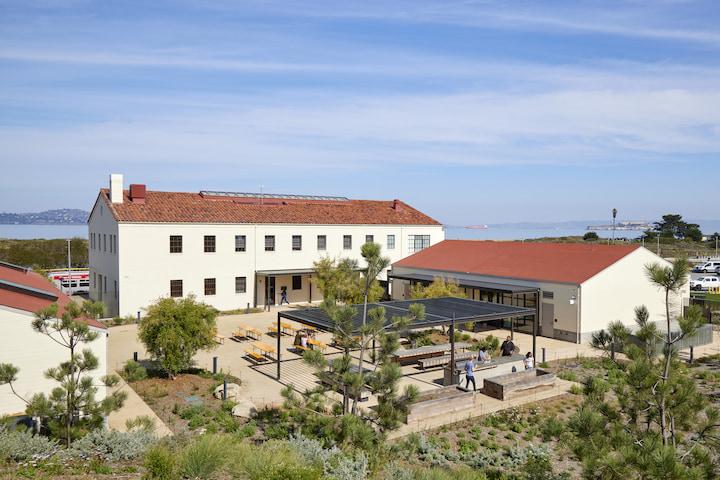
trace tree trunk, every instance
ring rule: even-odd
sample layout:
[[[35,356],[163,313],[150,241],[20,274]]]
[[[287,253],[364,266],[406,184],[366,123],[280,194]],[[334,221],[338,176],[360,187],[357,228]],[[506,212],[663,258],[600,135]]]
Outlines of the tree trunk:
[[[364,370],[363,372],[365,345],[366,341],[364,329],[361,335],[361,341],[359,359],[358,367],[359,366],[360,385],[354,395],[352,410],[353,415],[357,413],[357,408],[360,398],[362,390],[362,386],[364,385]],[[366,286],[364,294],[363,314],[362,321],[363,328],[366,324],[369,283],[366,277]]]
[[[671,358],[671,324],[669,306],[669,289],[666,287],[665,292],[666,320],[666,325],[667,329],[666,334],[665,349],[665,359],[662,379],[663,387],[663,391],[661,399],[658,404],[660,412],[663,443],[664,447],[668,445],[669,435],[667,422],[666,401],[665,397],[666,393],[666,385],[669,378]]]

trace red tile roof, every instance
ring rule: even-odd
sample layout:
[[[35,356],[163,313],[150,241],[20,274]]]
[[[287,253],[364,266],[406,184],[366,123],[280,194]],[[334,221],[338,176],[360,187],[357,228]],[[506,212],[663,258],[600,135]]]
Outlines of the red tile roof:
[[[58,303],[61,313],[63,308],[72,300],[58,289],[47,279],[38,273],[8,265],[0,262],[0,305],[33,313],[54,303]],[[91,326],[105,329],[105,325],[98,321],[87,317],[83,321]]]
[[[440,223],[403,202],[398,201],[395,209],[393,201],[341,200],[267,199],[261,204],[259,199],[205,196],[199,193],[146,191],[144,203],[132,202],[128,190],[124,191],[124,199],[122,204],[114,204],[110,202],[108,189],[101,189],[101,195],[118,222],[172,223],[297,224],[324,224],[429,225],[441,225]]]
[[[512,278],[542,281],[581,284],[640,247],[636,245],[564,244],[558,243],[486,241],[464,240],[445,240],[393,264],[393,267],[404,267]]]

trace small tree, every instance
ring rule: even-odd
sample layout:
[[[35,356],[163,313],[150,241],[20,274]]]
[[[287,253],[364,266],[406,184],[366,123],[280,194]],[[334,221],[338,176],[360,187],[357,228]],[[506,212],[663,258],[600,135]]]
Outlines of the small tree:
[[[169,378],[174,379],[178,373],[191,367],[193,363],[193,357],[200,350],[207,350],[215,347],[214,337],[216,330],[216,322],[217,310],[203,303],[196,302],[193,296],[181,299],[165,298],[161,299],[146,309],[147,313],[140,321],[138,336],[153,359],[157,360],[162,369],[167,373]]]
[[[588,231],[590,232],[586,232],[583,236],[583,240],[586,241],[596,241],[600,238],[599,237],[597,233],[592,231]]]
[[[357,261],[353,259],[344,258],[337,260],[326,257],[314,262],[315,276],[315,284],[322,293],[324,299],[333,303],[350,304],[359,304],[364,301],[365,291],[364,280]],[[369,284],[368,296],[369,302],[376,302],[382,298],[384,290],[376,279]]]
[[[418,283],[413,286],[410,293],[410,298],[415,299],[448,297],[465,298],[466,296],[459,286],[458,283],[451,280],[447,280],[441,277],[435,277],[432,283],[426,286]]]
[[[98,402],[95,398],[98,386],[89,374],[98,368],[99,360],[90,349],[79,350],[83,344],[89,344],[98,338],[98,332],[92,331],[84,319],[95,318],[103,311],[103,305],[98,302],[86,302],[82,305],[72,302],[65,306],[62,313],[58,319],[59,308],[57,304],[53,304],[37,312],[32,325],[34,330],[46,336],[69,351],[69,359],[58,366],[47,370],[45,376],[58,382],[59,386],[53,389],[48,397],[43,393],[36,393],[30,399],[26,399],[17,394],[12,384],[17,380],[18,369],[10,364],[0,364],[0,384],[8,384],[15,395],[27,404],[26,414],[49,421],[50,432],[65,439],[68,446],[83,430],[100,426],[104,416],[121,407],[126,397],[126,392],[114,392]],[[101,377],[102,386],[109,387],[116,385],[119,379],[114,374]]]

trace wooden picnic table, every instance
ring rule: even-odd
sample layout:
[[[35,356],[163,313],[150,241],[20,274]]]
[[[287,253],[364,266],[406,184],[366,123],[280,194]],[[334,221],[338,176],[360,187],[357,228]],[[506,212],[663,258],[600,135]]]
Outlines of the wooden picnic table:
[[[252,338],[258,340],[262,336],[262,332],[255,328],[244,324],[238,325],[238,329],[233,335],[237,337],[241,337]]]
[[[307,341],[308,344],[318,348],[319,350],[323,351],[327,349],[327,345],[324,343],[315,339],[311,338],[310,337]]]
[[[418,363],[423,370],[434,367],[446,366],[450,362],[451,358],[450,355],[445,355],[441,356],[437,356],[418,360]],[[468,351],[464,352],[455,352],[455,361],[465,361],[475,357],[477,353],[473,351]]]
[[[285,333],[289,335],[295,335],[299,329],[291,324],[286,322],[281,322],[281,327],[282,333]]]
[[[276,351],[275,347],[261,341],[256,341],[251,343],[251,346],[264,354],[272,354],[276,353]]]

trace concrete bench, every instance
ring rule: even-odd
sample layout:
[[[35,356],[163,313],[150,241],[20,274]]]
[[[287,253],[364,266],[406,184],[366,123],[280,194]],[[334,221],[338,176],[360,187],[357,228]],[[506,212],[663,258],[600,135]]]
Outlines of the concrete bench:
[[[430,368],[445,366],[449,363],[451,359],[451,355],[444,355],[442,356],[437,356],[418,360],[417,364],[418,363],[423,370]],[[476,356],[476,352],[456,352],[455,357],[456,361],[466,361]]]
[[[553,373],[540,369],[529,369],[531,370],[520,371],[484,379],[483,393],[491,397],[502,400],[506,400],[528,394],[530,390],[535,390],[551,388],[554,385],[556,377]]]

